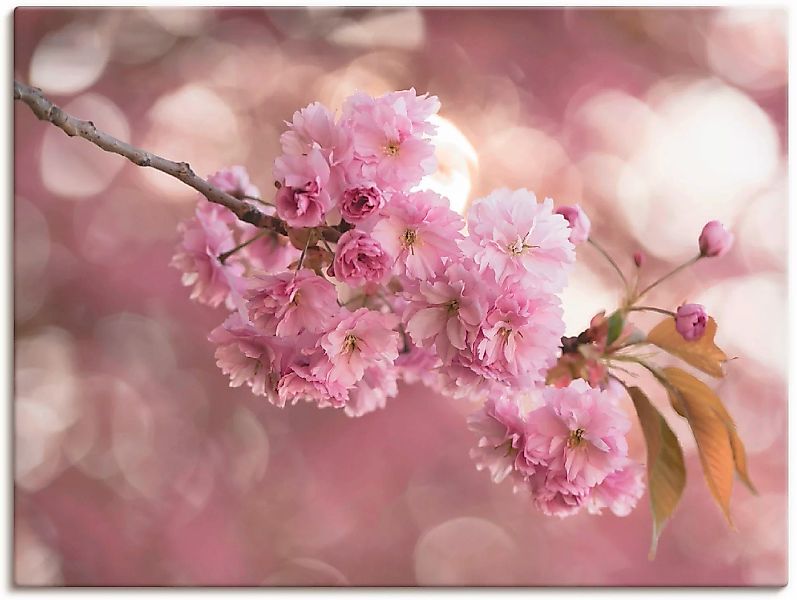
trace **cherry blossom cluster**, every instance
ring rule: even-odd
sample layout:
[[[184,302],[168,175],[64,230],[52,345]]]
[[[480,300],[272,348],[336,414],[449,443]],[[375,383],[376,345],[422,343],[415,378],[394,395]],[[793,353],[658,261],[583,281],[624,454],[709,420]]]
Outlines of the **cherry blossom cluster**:
[[[496,483],[509,477],[516,492],[526,492],[540,511],[547,515],[570,516],[585,507],[590,513],[599,513],[606,508],[616,515],[625,517],[633,509],[644,490],[644,469],[629,457],[626,434],[630,428],[630,421],[624,411],[617,406],[617,396],[610,391],[591,386],[582,379],[575,379],[565,387],[546,386],[536,390],[532,404],[533,408],[524,414],[520,403],[510,398],[489,399],[482,410],[469,418],[469,427],[480,436],[478,447],[471,452],[478,469],[487,469]]]
[[[648,284],[643,253],[632,252],[630,274],[592,237],[590,218],[576,205],[558,207],[525,189],[499,189],[472,203],[465,222],[442,196],[424,188],[426,177],[434,173],[437,98],[407,90],[374,97],[358,92],[345,101],[338,115],[316,102],[296,112],[280,139],[281,152],[272,165],[276,193],[263,198],[243,167],[225,168],[203,181],[188,166],[128,145],[57,108],[38,91],[15,81],[14,92],[41,119],[140,165],[152,167],[176,178],[203,194],[192,217],[179,225],[181,240],[172,261],[195,301],[227,310],[227,317],[210,334],[217,364],[234,387],[245,386],[279,408],[301,402],[340,409],[354,418],[384,407],[398,393],[399,381],[424,384],[443,394],[478,404],[467,423],[476,436],[471,455],[479,470],[488,470],[495,482],[506,480],[543,514],[566,517],[583,511],[627,516],[645,491],[642,465],[629,456],[630,411],[618,403],[627,393],[645,439],[647,487],[653,523],[651,558],[663,527],[674,514],[686,485],[686,464],[680,442],[668,423],[669,418],[684,418],[694,436],[707,487],[731,527],[730,495],[733,474],[756,495],[737,426],[712,387],[672,362],[720,379],[729,356],[714,342],[719,326],[701,304],[685,301],[674,310],[648,303],[649,291],[701,260],[725,256],[733,247],[734,237],[718,220],[707,223],[698,237],[696,254]],[[579,244],[599,252],[623,285],[617,308],[598,312],[578,336],[565,337],[560,298]],[[648,397],[642,376],[660,385],[673,411],[668,419]],[[644,333],[633,322],[638,313],[657,313],[660,322]]]
[[[345,101],[338,116],[318,102],[295,112],[280,140],[282,149],[273,166],[276,195],[263,199],[243,167],[230,167],[211,176],[208,182],[284,223],[284,231],[255,228],[222,207],[200,200],[193,217],[179,226],[182,239],[173,260],[194,300],[230,311],[226,319],[210,333],[217,363],[234,388],[244,385],[278,407],[306,401],[357,417],[383,407],[398,391],[398,381],[421,382],[442,393],[479,403],[481,408],[468,422],[480,439],[473,455],[478,467],[488,469],[496,482],[508,478],[545,514],[566,516],[585,508],[594,513],[606,508],[618,515],[628,514],[643,492],[642,467],[628,456],[627,433],[631,424],[611,392],[602,364],[571,350],[583,343],[610,347],[608,320],[600,314],[581,338],[567,342],[560,299],[577,246],[589,240],[590,220],[577,206],[554,207],[552,199],[539,199],[527,189],[495,191],[471,205],[466,223],[443,196],[423,188],[424,178],[436,169],[433,142],[439,100],[411,89],[375,97],[358,92]],[[703,307],[688,303],[673,314],[684,339],[698,339],[707,322]],[[701,257],[724,253],[722,225],[711,225],[700,241]],[[575,363],[589,372],[574,376]],[[523,408],[527,398],[535,398],[532,409]],[[633,257],[638,269],[645,257]]]
[[[281,140],[282,154],[275,160],[274,173],[278,189],[273,205],[266,205],[242,168],[235,167],[210,176],[209,181],[224,191],[257,204],[283,220],[289,228],[288,237],[259,232],[221,208],[201,201],[193,219],[181,226],[183,241],[172,263],[182,271],[184,284],[193,286],[192,298],[214,306],[223,304],[233,312],[211,335],[219,365],[235,386],[246,384],[278,407],[304,400],[343,409],[356,416],[380,407],[397,392],[397,378],[421,379],[453,395],[483,398],[540,384],[557,357],[564,328],[558,296],[575,255],[567,220],[555,212],[550,198],[539,203],[532,192],[499,190],[473,205],[466,225],[444,197],[416,186],[435,169],[432,117],[440,107],[437,99],[408,90],[375,98],[359,93],[347,99],[338,118],[318,102],[296,112]]]

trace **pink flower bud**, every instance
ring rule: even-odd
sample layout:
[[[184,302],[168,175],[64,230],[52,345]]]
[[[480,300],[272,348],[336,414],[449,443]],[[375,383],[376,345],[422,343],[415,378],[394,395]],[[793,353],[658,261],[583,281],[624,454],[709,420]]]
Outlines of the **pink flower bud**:
[[[574,244],[580,244],[586,241],[589,237],[591,224],[589,219],[584,211],[576,204],[571,206],[564,206],[557,208],[555,212],[563,216],[568,222],[571,229],[569,240]]]
[[[640,251],[636,251],[633,255],[633,261],[637,268],[641,268],[642,267],[644,263],[646,258],[644,254]]]
[[[343,234],[338,242],[334,262],[334,273],[336,277],[350,285],[361,285],[366,282],[378,282],[384,279],[385,275],[389,272],[391,264],[390,258],[385,252],[381,245],[368,234],[356,229],[352,229]]]
[[[699,247],[701,255],[707,257],[719,257],[725,254],[732,246],[734,239],[733,234],[726,230],[724,226],[716,219],[707,223],[704,227],[699,238]]]
[[[350,223],[359,223],[365,220],[372,215],[377,214],[385,204],[385,200],[379,189],[373,186],[362,186],[349,189],[344,192],[342,201],[340,207],[341,213],[346,220]]]
[[[676,329],[685,340],[690,341],[694,341],[700,339],[704,334],[708,320],[708,317],[704,307],[699,304],[684,304],[677,308],[675,319],[676,325]]]

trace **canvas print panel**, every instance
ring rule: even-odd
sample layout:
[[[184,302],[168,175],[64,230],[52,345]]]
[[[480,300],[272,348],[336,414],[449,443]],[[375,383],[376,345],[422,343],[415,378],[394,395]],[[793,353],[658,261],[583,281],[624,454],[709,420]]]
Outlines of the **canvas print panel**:
[[[15,445],[14,574],[18,586],[465,586],[784,585],[786,581],[786,333],[786,257],[786,189],[786,15],[784,10],[366,9],[19,9],[14,16]]]

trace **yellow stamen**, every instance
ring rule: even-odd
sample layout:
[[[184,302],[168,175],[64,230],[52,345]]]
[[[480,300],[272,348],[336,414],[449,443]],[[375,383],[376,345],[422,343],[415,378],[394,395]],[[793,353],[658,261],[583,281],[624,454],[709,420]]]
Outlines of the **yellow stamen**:
[[[511,243],[507,245],[507,251],[511,254],[516,256],[522,254],[524,250],[524,243],[520,240]]]
[[[528,250],[536,248],[540,246],[527,244],[525,241],[518,238],[517,240],[509,244],[507,244],[506,248],[508,253],[517,256],[523,254]]]
[[[358,338],[351,333],[346,335],[344,339],[343,346],[343,350],[346,354],[352,352],[357,349]]]
[[[416,242],[417,238],[417,234],[415,230],[408,229],[402,234],[401,239],[402,245],[406,248],[412,247]]]
[[[567,442],[567,445],[570,449],[579,446],[582,442],[585,431],[583,428],[579,428],[574,431],[570,432]]]
[[[386,145],[384,149],[385,154],[390,156],[394,156],[398,155],[400,148],[399,142],[395,141],[389,141]]]

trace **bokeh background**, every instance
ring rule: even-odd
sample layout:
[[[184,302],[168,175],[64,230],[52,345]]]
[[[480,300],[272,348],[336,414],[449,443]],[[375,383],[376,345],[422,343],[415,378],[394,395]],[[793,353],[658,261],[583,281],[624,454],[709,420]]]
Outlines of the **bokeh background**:
[[[15,106],[15,449],[14,569],[20,585],[480,585],[778,585],[786,582],[786,398],[787,24],[784,10],[305,10],[19,10],[15,14],[15,77],[41,88],[56,102],[117,136],[168,157],[188,161],[202,175],[231,164],[244,164],[262,190],[269,190],[279,134],[295,109],[317,99],[335,107],[356,88],[375,93],[413,86],[441,97],[440,173],[428,184],[448,194],[459,209],[497,186],[527,187],[564,203],[580,203],[592,218],[595,234],[630,272],[635,249],[648,255],[642,277],[652,278],[694,254],[700,227],[711,218],[722,219],[738,236],[732,253],[720,260],[702,262],[649,299],[670,309],[685,300],[703,302],[720,323],[718,341],[735,359],[717,388],[739,425],[759,497],[736,485],[732,506],[738,531],[729,531],[703,483],[691,433],[658,393],[653,395],[686,448],[689,473],[684,499],[663,536],[655,562],[646,558],[652,526],[645,498],[629,518],[581,515],[565,520],[542,517],[518,496],[474,469],[467,452],[476,441],[464,424],[471,406],[407,385],[385,410],[357,419],[303,405],[281,411],[242,389],[229,389],[205,336],[225,315],[192,303],[169,262],[176,240],[176,223],[191,213],[197,194],[160,173],[136,167],[36,120],[25,106]],[[614,274],[585,246],[564,298],[569,331],[577,334],[597,310],[615,307],[619,293]],[[644,446],[636,428],[631,436],[632,454],[643,460]]]

